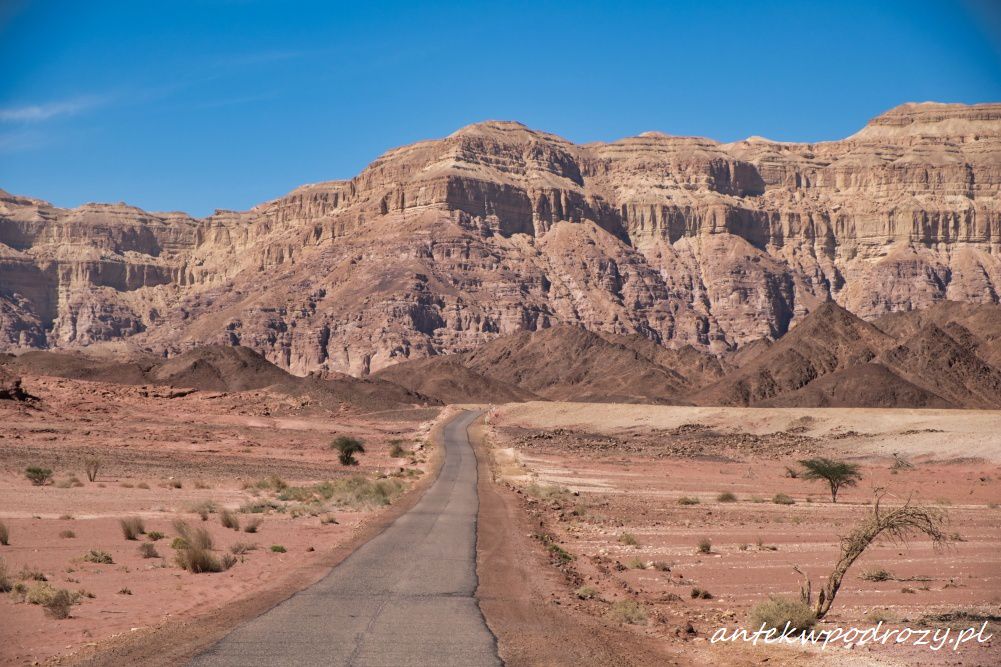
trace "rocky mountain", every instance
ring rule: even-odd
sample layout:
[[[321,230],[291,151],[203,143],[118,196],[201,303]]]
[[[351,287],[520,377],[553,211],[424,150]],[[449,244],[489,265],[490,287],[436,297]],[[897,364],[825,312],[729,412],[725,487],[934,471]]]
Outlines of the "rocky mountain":
[[[907,313],[907,324],[897,317],[876,321],[888,325],[886,332],[829,300],[818,307],[771,345],[748,345],[758,353],[750,357],[739,351],[718,356],[688,347],[670,351],[638,336],[600,336],[582,328],[563,325],[502,336],[470,352],[398,363],[375,373],[373,377],[398,383],[409,390],[447,402],[501,402],[542,399],[593,402],[624,402],[766,407],[980,408],[1001,409],[1001,368],[986,361],[1001,352],[1001,340],[992,329],[990,339],[974,333],[956,322],[994,322],[1001,314],[1001,306],[945,302],[932,309]],[[462,392],[452,391],[455,377],[462,380]]]
[[[340,372],[363,376],[401,361],[467,351],[504,335],[568,324],[606,336],[633,336],[666,348],[731,356],[750,346],[762,351],[829,299],[867,321],[948,301],[998,304],[1001,285],[1001,105],[905,104],[877,117],[849,139],[818,143],[783,143],[754,138],[725,145],[708,139],[648,133],[610,143],[580,145],[512,122],[480,122],[446,137],[388,151],[352,180],[307,185],[246,212],[221,211],[199,220],[180,213],[150,213],[125,205],[90,204],[70,210],[0,191],[0,349],[67,348],[112,342],[161,356],[212,343],[249,346],[291,373]],[[680,388],[723,377],[710,361],[699,378],[674,378]]]

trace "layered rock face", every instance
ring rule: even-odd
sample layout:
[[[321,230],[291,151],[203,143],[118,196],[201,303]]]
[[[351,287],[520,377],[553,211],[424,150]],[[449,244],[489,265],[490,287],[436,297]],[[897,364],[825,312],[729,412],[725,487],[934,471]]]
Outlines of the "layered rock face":
[[[406,359],[467,350],[503,334],[566,323],[606,334],[639,334],[664,347],[729,352],[762,338],[776,340],[829,297],[866,320],[947,300],[997,304],[1001,290],[1001,105],[910,104],[895,108],[843,141],[808,144],[779,143],[757,138],[731,144],[651,133],[607,144],[578,145],[512,122],[481,122],[446,137],[389,151],[352,180],[309,185],[244,213],[220,212],[203,219],[145,212],[123,205],[59,209],[37,200],[0,194],[0,348],[67,347],[123,339],[144,350],[172,353],[203,343],[241,343],[296,374],[322,369],[362,375]]]

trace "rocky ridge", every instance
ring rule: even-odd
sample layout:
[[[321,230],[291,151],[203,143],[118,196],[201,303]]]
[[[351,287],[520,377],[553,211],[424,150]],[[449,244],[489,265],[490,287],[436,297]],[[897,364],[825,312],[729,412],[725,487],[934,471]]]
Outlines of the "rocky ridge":
[[[569,323],[610,336],[637,336],[662,347],[726,354],[781,337],[829,298],[867,321],[941,302],[998,303],[1001,290],[1001,105],[906,104],[881,115],[847,140],[817,143],[782,143],[756,138],[734,143],[650,133],[610,143],[581,145],[511,122],[486,122],[463,128],[450,136],[388,151],[352,180],[307,185],[246,212],[221,211],[199,220],[180,213],[150,213],[125,205],[90,204],[70,210],[0,191],[0,349],[67,348],[126,340],[133,349],[171,355],[201,344],[244,344],[295,375],[321,370],[361,376],[404,360],[470,350],[503,335]]]

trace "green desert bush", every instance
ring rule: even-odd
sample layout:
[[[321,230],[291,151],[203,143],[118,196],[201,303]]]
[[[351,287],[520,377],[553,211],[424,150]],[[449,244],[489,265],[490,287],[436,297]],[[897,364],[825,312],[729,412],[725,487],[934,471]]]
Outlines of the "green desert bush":
[[[582,586],[575,591],[575,594],[578,599],[585,600],[589,600],[595,598],[598,592],[593,588],[588,586]]]
[[[857,464],[820,457],[799,461],[804,467],[801,477],[807,480],[819,480],[827,482],[832,496],[832,502],[837,502],[837,494],[842,487],[854,486],[862,478]]]
[[[287,549],[282,545],[279,545],[275,544],[277,545],[271,545],[270,550],[275,553],[286,553]]]
[[[721,503],[733,503],[738,501],[736,495],[731,492],[722,492],[717,497],[717,501]]]
[[[331,443],[331,447],[339,452],[339,460],[342,465],[351,466],[359,464],[354,454],[364,453],[365,451],[362,441],[356,438],[345,436],[339,436]]]
[[[147,538],[151,541],[155,542],[163,539],[164,535],[162,532],[151,530],[146,533]]]
[[[139,517],[129,517],[120,519],[119,523],[123,535],[126,540],[137,540],[140,535],[145,533],[145,525],[143,520]]]
[[[625,624],[642,625],[647,622],[647,614],[645,609],[642,604],[634,600],[627,599],[614,602],[605,615],[614,622]]]
[[[802,601],[773,596],[753,607],[750,613],[750,622],[752,630],[757,630],[763,626],[767,629],[774,629],[778,632],[783,632],[787,626],[794,632],[802,632],[810,629],[817,621],[812,609]]]
[[[54,471],[50,469],[38,466],[30,466],[25,469],[25,475],[34,485],[39,486],[44,485],[50,481]]]
[[[700,503],[699,499],[695,497],[684,496],[678,499],[678,504],[685,506],[696,505]]]
[[[790,505],[795,504],[795,500],[789,496],[783,493],[778,493],[773,496],[772,501],[775,504],[786,505]]]

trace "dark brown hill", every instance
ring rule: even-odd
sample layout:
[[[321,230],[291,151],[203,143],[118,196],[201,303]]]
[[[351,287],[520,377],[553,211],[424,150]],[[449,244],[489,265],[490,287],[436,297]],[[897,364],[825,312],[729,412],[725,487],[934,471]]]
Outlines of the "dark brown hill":
[[[523,332],[500,338],[461,356],[463,365],[481,375],[513,385],[552,400],[627,402],[681,403],[687,388],[682,377],[670,370],[663,368],[632,349],[606,340],[598,335],[579,327],[559,326],[533,332]]]
[[[781,338],[756,358],[747,360],[739,369],[695,394],[694,399],[698,405],[755,405],[785,393],[795,391],[828,374],[868,363],[893,342],[891,338],[872,325],[855,316],[833,302],[827,302],[819,307],[790,332]]]
[[[888,334],[901,341],[915,335],[922,327],[932,324],[947,332],[958,342],[967,347],[984,361],[1001,369],[1001,306],[993,304],[975,304],[953,301],[943,301],[925,309],[894,313],[883,316],[872,323]]]
[[[664,347],[647,338],[637,334],[599,334],[607,341],[633,350],[678,378],[689,390],[694,390],[722,377],[727,372],[727,366],[716,356],[688,345],[675,349]]]
[[[209,391],[236,392],[267,389],[293,396],[309,398],[311,404],[330,409],[348,404],[365,411],[398,409],[416,404],[437,404],[436,400],[412,391],[396,384],[375,378],[361,379],[338,373],[300,377],[292,375],[271,363],[254,350],[239,346],[211,345],[189,350],[178,356],[165,360],[146,357],[130,361],[114,361],[80,353],[46,352],[34,351],[18,355],[0,355],[0,368],[11,374],[51,376],[79,380],[138,385],[150,384]]]
[[[851,407],[896,408],[902,407],[919,408],[949,408],[957,406],[942,398],[909,382],[881,364],[872,362],[841,370],[824,376],[795,391],[787,392],[756,404],[761,407]]]
[[[540,400],[539,396],[529,391],[503,381],[490,378],[464,366],[461,359],[462,355],[421,359],[390,366],[374,374],[372,378],[388,381],[414,392],[431,397],[446,403],[498,403]]]
[[[905,342],[886,351],[880,356],[880,360],[902,377],[931,391],[958,406],[973,408],[1001,408],[1001,371],[980,358],[971,350],[968,330],[964,328],[961,333],[965,332],[958,341],[934,324],[927,324]],[[966,339],[965,346],[961,339]]]

